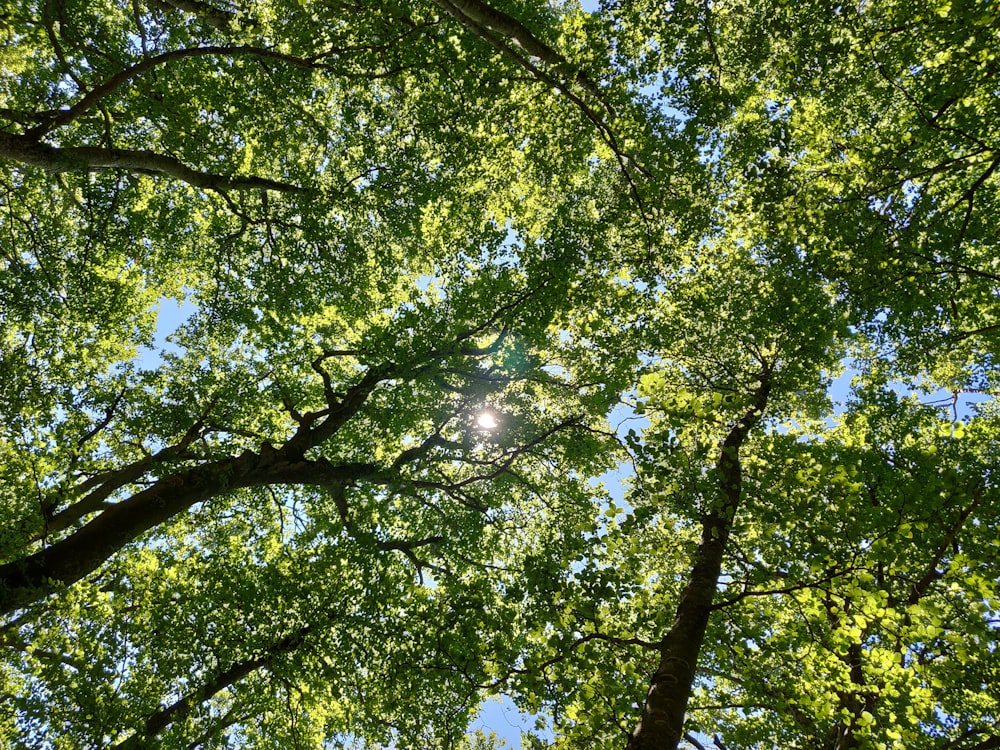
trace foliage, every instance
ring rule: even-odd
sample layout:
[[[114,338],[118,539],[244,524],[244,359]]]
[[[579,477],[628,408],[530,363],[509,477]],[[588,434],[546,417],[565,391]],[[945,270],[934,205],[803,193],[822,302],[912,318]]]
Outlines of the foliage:
[[[0,336],[0,741],[12,747],[499,747],[501,739],[468,728],[487,695],[506,694],[541,721],[523,746],[594,747],[991,748],[1000,720],[998,519],[997,304],[997,11],[988,3],[677,2],[609,1],[589,13],[575,4],[437,0],[418,4],[255,0],[222,5],[194,0],[43,0],[5,4],[0,19]],[[849,369],[854,379],[846,405],[831,399],[831,383]]]

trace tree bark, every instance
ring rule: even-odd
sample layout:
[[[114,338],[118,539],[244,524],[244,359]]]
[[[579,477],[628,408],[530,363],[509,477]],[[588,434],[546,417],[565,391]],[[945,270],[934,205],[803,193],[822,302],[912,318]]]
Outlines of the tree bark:
[[[311,631],[311,626],[304,626],[270,646],[262,653],[257,656],[236,662],[210,679],[200,687],[148,716],[143,726],[142,731],[115,745],[113,750],[136,750],[147,747],[149,743],[169,725],[185,718],[198,706],[256,671],[268,667],[276,656],[293,651]]]
[[[701,539],[688,579],[677,606],[674,622],[660,644],[660,661],[651,679],[641,718],[628,743],[628,750],[675,750],[683,736],[683,723],[696,673],[697,661],[709,620],[730,532],[741,499],[742,481],[739,451],[751,430],[759,421],[766,406],[771,386],[769,370],[765,370],[753,398],[751,407],[735,425],[722,442],[716,466],[719,479],[719,493],[703,518]]]
[[[32,555],[0,566],[0,614],[4,614],[53,593],[59,588],[76,582],[95,570],[121,548],[142,534],[199,503],[240,488],[285,484],[311,484],[326,486],[349,483],[378,470],[374,465],[360,464],[333,465],[326,461],[285,461],[273,450],[259,453],[247,451],[239,456],[199,466],[163,479],[123,501],[108,507],[74,533]]]
[[[302,187],[255,176],[232,177],[201,172],[186,165],[174,157],[150,151],[94,147],[75,147],[57,148],[28,137],[0,131],[0,158],[38,167],[50,172],[92,172],[114,169],[135,173],[168,176],[200,189],[222,192],[260,190],[280,192],[305,192]]]
[[[393,368],[384,366],[372,368],[338,400],[322,411],[300,416],[299,429],[279,450],[264,442],[259,453],[247,450],[238,456],[203,464],[163,478],[126,499],[102,509],[99,514],[72,534],[34,554],[0,565],[0,615],[49,595],[62,586],[74,583],[95,570],[121,548],[144,533],[196,504],[241,488],[287,484],[312,485],[339,488],[379,471],[374,464],[350,463],[335,465],[325,459],[308,460],[303,457],[306,451],[327,441],[360,410],[371,393]],[[89,497],[78,502],[89,508]],[[93,489],[103,497],[102,486]],[[117,472],[110,479],[117,482]],[[332,392],[327,398],[337,399]]]
[[[236,14],[197,0],[151,0],[150,6],[161,10],[170,9],[180,10],[201,19],[211,27],[219,31],[232,31],[236,18]]]
[[[540,61],[553,70],[568,77],[591,95],[599,99],[601,95],[597,87],[582,71],[574,69],[560,53],[537,38],[529,29],[516,19],[495,9],[479,0],[435,0],[437,5],[478,36],[496,42],[504,41],[514,44],[528,55]]]

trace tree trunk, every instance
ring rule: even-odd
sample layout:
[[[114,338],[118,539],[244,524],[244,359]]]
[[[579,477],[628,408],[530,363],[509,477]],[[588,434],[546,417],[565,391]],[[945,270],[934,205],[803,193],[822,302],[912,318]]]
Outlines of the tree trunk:
[[[660,644],[660,662],[652,676],[641,718],[628,743],[628,750],[675,750],[683,735],[683,722],[695,677],[698,657],[704,638],[728,540],[741,497],[741,468],[739,460],[739,450],[751,430],[761,418],[770,392],[770,371],[765,369],[749,410],[736,424],[722,442],[716,466],[720,482],[718,496],[704,517],[700,542],[686,585],[681,595],[673,624]]]

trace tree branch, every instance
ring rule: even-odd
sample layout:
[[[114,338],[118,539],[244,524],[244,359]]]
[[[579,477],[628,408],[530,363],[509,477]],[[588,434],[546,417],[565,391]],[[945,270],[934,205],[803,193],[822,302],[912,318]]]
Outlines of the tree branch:
[[[0,158],[7,159],[38,167],[53,173],[74,172],[93,172],[114,169],[135,173],[173,177],[194,187],[218,192],[264,190],[287,193],[306,192],[306,188],[261,177],[232,177],[201,172],[187,166],[174,157],[150,151],[135,151],[112,148],[84,147],[56,148],[25,136],[0,131]]]
[[[84,95],[77,103],[30,129],[24,134],[35,141],[46,133],[70,123],[127,83],[152,70],[173,61],[192,58],[221,56],[226,57],[234,57],[247,56],[278,60],[300,67],[310,68],[318,66],[313,60],[306,60],[265,48],[237,46],[204,46],[171,51],[152,57],[146,58],[116,74]]]
[[[575,70],[561,54],[541,41],[526,27],[516,19],[489,6],[479,0],[435,0],[436,4],[451,15],[462,24],[484,39],[488,36],[495,41],[498,37],[512,42],[525,51],[528,55],[541,61],[555,71],[573,76],[572,80],[591,95],[600,100],[602,94],[583,71]],[[523,64],[520,56],[514,56],[517,63]]]
[[[65,530],[89,514],[106,507],[105,502],[114,492],[138,480],[154,466],[182,455],[186,450],[202,433],[205,418],[215,402],[213,400],[203,415],[191,426],[177,443],[162,449],[153,455],[113,471],[91,477],[79,485],[70,490],[75,493],[88,492],[85,496],[70,505],[47,520],[46,531],[50,533]]]
[[[50,594],[60,586],[74,583],[93,571],[124,546],[146,532],[196,504],[241,488],[282,484],[309,484],[327,487],[342,486],[378,471],[375,465],[351,463],[336,466],[325,459],[308,461],[301,458],[305,451],[327,440],[360,409],[382,376],[380,368],[372,368],[317,428],[302,428],[278,451],[265,442],[257,453],[248,450],[237,456],[202,464],[161,479],[123,501],[102,508],[100,514],[70,535],[40,551],[0,566],[0,613],[5,613]],[[148,468],[140,462],[113,474],[114,482],[129,483]],[[93,502],[85,500],[71,515],[76,515]],[[98,488],[97,495],[107,490]]]
[[[115,750],[137,750],[148,746],[148,742],[162,732],[169,725],[187,717],[197,706],[230,687],[254,672],[269,666],[275,657],[294,650],[312,630],[312,626],[307,625],[300,628],[274,643],[257,656],[236,662],[197,689],[188,693],[171,704],[149,715],[144,723],[142,731],[115,745]]]
[[[160,10],[179,10],[199,18],[211,27],[219,31],[234,31],[234,22],[237,18],[237,14],[216,7],[198,0],[148,0],[150,6]]]
[[[539,40],[522,24],[514,18],[492,8],[479,0],[434,0],[436,4],[469,30],[528,72],[536,79],[558,90],[577,107],[596,128],[605,142],[613,151],[632,195],[643,212],[643,201],[628,168],[629,164],[642,174],[648,174],[644,168],[622,148],[615,133],[604,118],[599,114],[566,83],[567,78],[600,103],[611,117],[615,117],[614,109],[606,102],[602,93],[583,71],[577,70],[559,53]],[[529,57],[544,63],[549,70],[541,70]],[[516,47],[527,53],[528,57],[520,53]]]
[[[930,587],[940,576],[936,568],[947,551],[952,545],[959,532],[978,504],[982,493],[982,488],[978,487],[974,492],[972,501],[967,507],[963,509],[959,516],[949,529],[933,555],[925,573],[919,581],[913,584],[906,603],[910,606],[914,606],[919,603]]]
[[[712,611],[723,609],[738,603],[749,597],[782,595],[796,592],[805,589],[816,588],[822,583],[827,583],[844,574],[845,570],[836,570],[819,579],[787,587],[763,590],[753,590],[746,588],[734,597],[716,603],[711,606]]]

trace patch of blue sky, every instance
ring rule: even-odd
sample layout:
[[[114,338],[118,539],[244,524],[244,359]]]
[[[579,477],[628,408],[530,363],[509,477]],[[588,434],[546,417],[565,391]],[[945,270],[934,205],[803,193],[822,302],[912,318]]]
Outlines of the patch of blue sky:
[[[937,407],[942,413],[942,417],[953,422],[970,419],[976,415],[976,406],[994,400],[995,395],[984,391],[966,390],[952,391],[924,379],[919,379],[913,383],[900,380],[891,380],[885,386],[902,399],[914,398],[924,405]],[[861,376],[861,372],[848,364],[842,374],[832,379],[828,392],[833,404],[833,415],[837,416],[846,412],[853,395],[855,380]]]
[[[177,331],[198,309],[194,303],[186,299],[181,301],[164,297],[159,300],[157,311],[157,322],[152,345],[140,347],[136,359],[136,363],[140,368],[152,370],[158,368],[163,361],[164,354],[168,352],[180,354],[182,350],[171,341],[171,335]]]
[[[485,702],[476,718],[469,727],[470,731],[480,730],[488,735],[492,733],[502,740],[505,747],[519,748],[522,734],[529,733],[549,741],[554,741],[555,735],[544,717],[520,711],[512,700],[507,696],[499,695]]]

